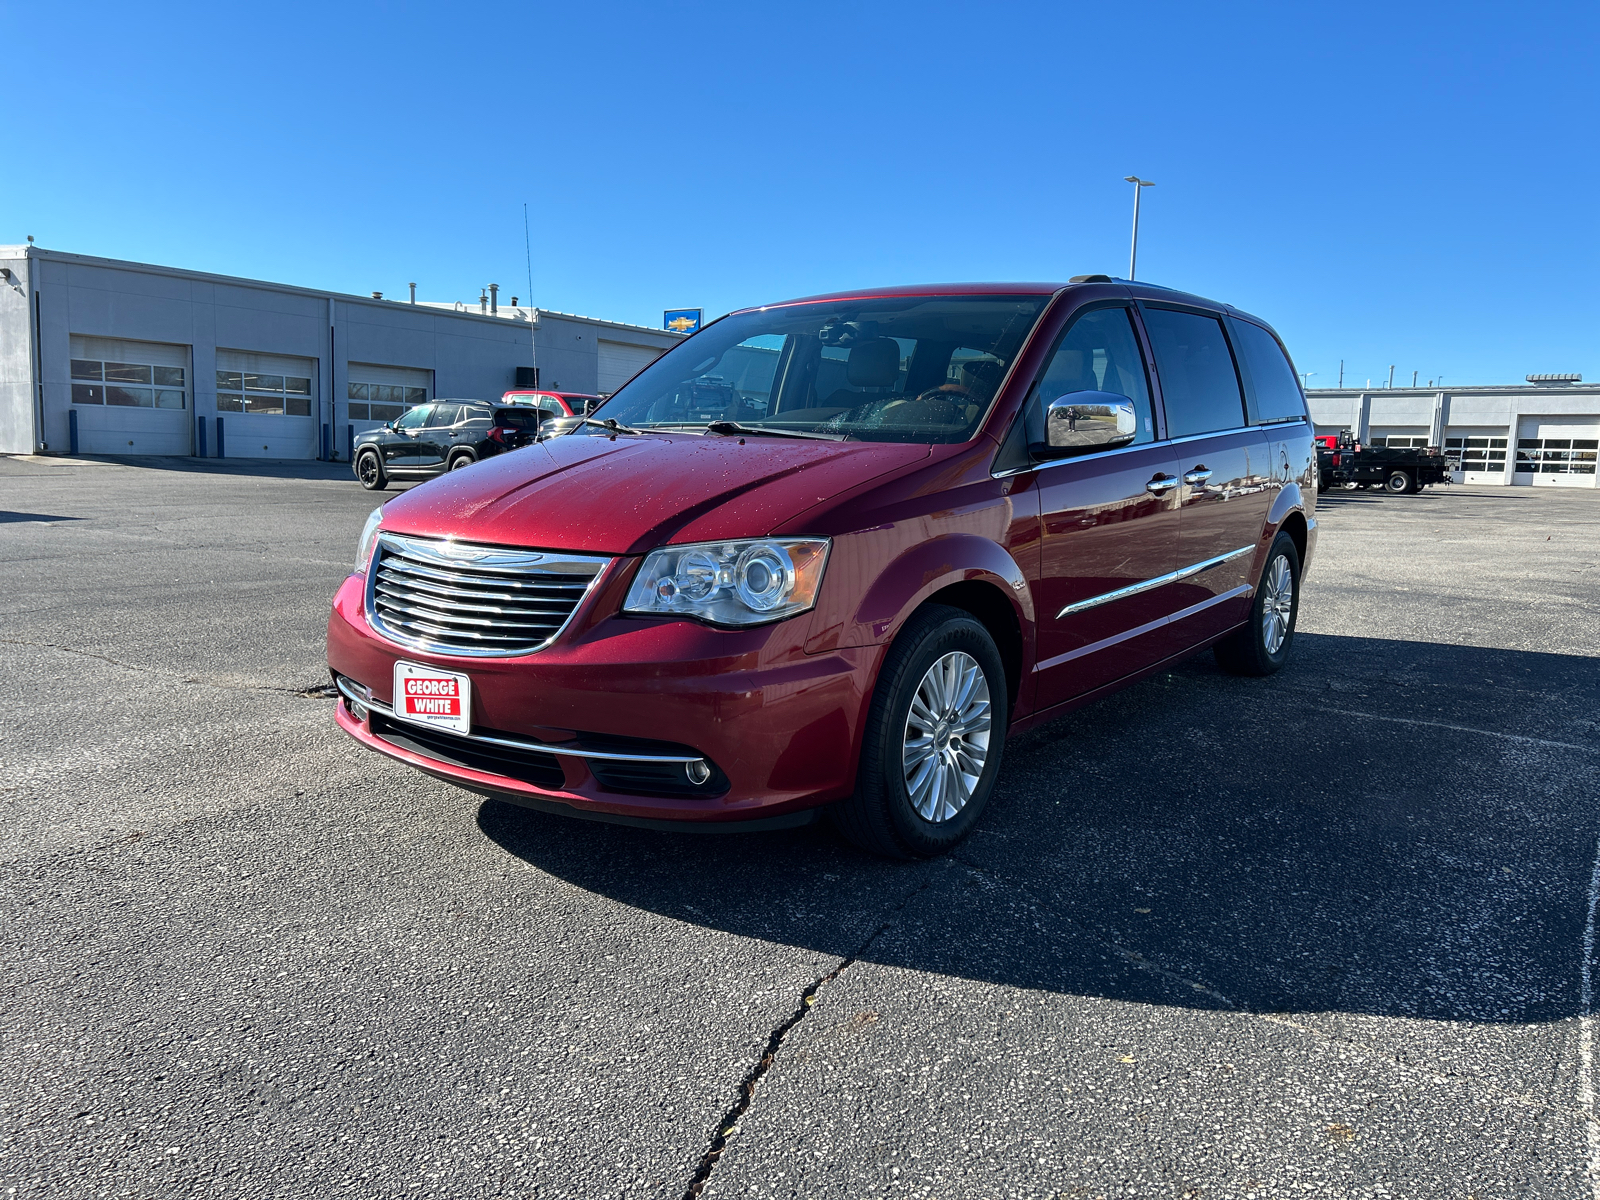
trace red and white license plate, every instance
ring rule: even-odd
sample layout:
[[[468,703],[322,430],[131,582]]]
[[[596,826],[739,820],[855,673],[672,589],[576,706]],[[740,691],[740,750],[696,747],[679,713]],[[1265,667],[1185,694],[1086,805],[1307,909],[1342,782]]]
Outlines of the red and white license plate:
[[[395,717],[418,724],[439,728],[462,734],[469,734],[471,725],[471,682],[468,676],[403,661],[396,661],[394,669],[393,709]]]

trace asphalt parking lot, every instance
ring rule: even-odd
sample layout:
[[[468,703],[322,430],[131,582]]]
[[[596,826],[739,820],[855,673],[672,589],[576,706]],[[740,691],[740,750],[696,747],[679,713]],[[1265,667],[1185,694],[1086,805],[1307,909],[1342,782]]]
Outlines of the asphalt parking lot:
[[[0,1196],[686,1197],[964,1197],[1593,1196],[1597,1146],[1590,983],[1600,821],[1600,492],[1453,487],[1408,497],[1329,495],[1291,667],[1265,682],[1228,678],[1203,657],[1015,741],[984,828],[952,858],[915,866],[869,860],[818,829],[737,837],[667,835],[565,820],[482,801],[359,750],[333,727],[322,657],[326,607],[373,501],[338,466],[139,460],[117,463],[0,458],[7,721],[0,751]]]

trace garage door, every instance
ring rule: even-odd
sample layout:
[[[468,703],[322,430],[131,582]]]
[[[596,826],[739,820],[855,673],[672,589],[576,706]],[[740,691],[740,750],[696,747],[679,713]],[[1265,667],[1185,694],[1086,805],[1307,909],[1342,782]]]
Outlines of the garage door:
[[[597,390],[602,394],[609,394],[615,391],[664,352],[654,347],[600,340],[598,344],[598,375]]]
[[[1538,486],[1560,486],[1595,487],[1597,460],[1600,455],[1600,424],[1591,419],[1577,418],[1524,417],[1519,424],[1516,448],[1514,483]]]
[[[190,350],[188,346],[70,335],[71,402],[77,418],[79,453],[100,455],[121,454],[187,455],[191,453],[190,419],[191,405]]]
[[[1447,429],[1444,451],[1455,482],[1501,484],[1506,482],[1508,444],[1507,429],[1503,427],[1476,427],[1452,426]]]
[[[1396,447],[1401,448],[1429,446],[1429,429],[1425,426],[1381,426],[1373,425],[1370,430],[1369,444],[1374,447]]]
[[[316,359],[219,349],[216,357],[216,409],[225,426],[225,452],[229,458],[316,458],[319,447],[317,365]]]

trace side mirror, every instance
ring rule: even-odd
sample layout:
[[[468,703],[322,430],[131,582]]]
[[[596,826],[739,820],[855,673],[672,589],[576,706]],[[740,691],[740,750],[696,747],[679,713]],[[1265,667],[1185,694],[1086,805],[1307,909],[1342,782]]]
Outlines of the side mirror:
[[[1045,444],[1031,448],[1038,457],[1055,458],[1117,448],[1130,444],[1137,438],[1137,415],[1132,401],[1124,395],[1102,391],[1079,391],[1058,397],[1047,404],[1045,412]]]

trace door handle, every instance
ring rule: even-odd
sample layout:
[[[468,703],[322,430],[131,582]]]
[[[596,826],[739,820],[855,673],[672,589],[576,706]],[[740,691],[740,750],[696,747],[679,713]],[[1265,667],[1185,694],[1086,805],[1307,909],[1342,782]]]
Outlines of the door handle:
[[[1184,475],[1184,482],[1192,486],[1204,482],[1210,478],[1213,472],[1201,463]]]
[[[1163,473],[1158,473],[1145,486],[1146,490],[1152,493],[1159,494],[1163,493],[1178,485],[1179,481],[1177,477]]]

